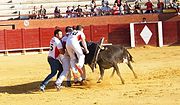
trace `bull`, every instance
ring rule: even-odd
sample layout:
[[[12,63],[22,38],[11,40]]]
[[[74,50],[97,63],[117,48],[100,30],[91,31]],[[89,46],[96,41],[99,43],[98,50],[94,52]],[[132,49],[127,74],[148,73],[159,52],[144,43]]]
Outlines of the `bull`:
[[[131,62],[133,62],[132,56],[131,55],[128,51],[127,49],[122,46],[118,45],[107,45],[102,47],[101,44],[96,43],[92,42],[87,42],[88,50],[89,50],[89,54],[85,54],[85,64],[88,64],[91,68],[93,72],[95,67],[96,67],[96,62],[99,66],[100,70],[100,77],[97,82],[97,83],[101,83],[102,79],[103,81],[104,71],[106,69],[110,69],[112,67],[114,68],[112,73],[111,76],[111,77],[114,75],[115,71],[121,80],[122,84],[124,84],[124,80],[121,75],[119,70],[118,63],[122,63],[125,62],[131,70],[132,71],[135,78],[137,78],[137,76],[132,67]]]

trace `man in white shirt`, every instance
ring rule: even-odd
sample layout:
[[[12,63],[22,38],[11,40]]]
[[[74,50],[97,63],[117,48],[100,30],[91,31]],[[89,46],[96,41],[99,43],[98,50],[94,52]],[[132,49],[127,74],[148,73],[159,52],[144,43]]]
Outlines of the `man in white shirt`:
[[[66,43],[66,48],[68,53],[70,57],[70,62],[71,68],[73,72],[74,78],[78,78],[78,70],[81,75],[83,74],[82,68],[84,64],[85,56],[83,53],[83,50],[88,54],[89,53],[89,49],[88,51],[85,39],[85,36],[83,32],[83,27],[80,25],[79,24],[76,28],[76,30],[75,30],[69,35],[67,40]],[[82,49],[79,43],[80,42],[82,42],[83,47],[84,47],[82,51]],[[77,55],[78,61],[76,59],[75,53]]]
[[[56,84],[56,88],[59,90],[61,87],[62,83],[65,78],[66,76],[67,78],[67,86],[70,87],[71,85],[70,80],[71,82],[71,77],[70,73],[71,75],[70,70],[70,58],[67,51],[66,50],[66,45],[65,47],[67,39],[69,35],[70,35],[73,30],[72,27],[68,26],[67,26],[65,30],[66,32],[66,36],[65,34],[61,40],[63,47],[65,51],[64,56],[60,58],[61,63],[62,61],[63,71],[58,78],[55,83]]]
[[[65,51],[64,50],[62,44],[60,40],[62,37],[62,31],[60,29],[56,29],[54,32],[54,35],[50,42],[50,49],[48,55],[48,62],[50,66],[51,70],[51,72],[44,80],[41,84],[40,86],[40,90],[44,92],[45,90],[46,85],[49,83],[50,79],[56,75],[58,70],[59,70],[59,74],[60,73],[64,70],[63,69],[62,65],[58,59],[60,58],[58,57],[62,57]]]

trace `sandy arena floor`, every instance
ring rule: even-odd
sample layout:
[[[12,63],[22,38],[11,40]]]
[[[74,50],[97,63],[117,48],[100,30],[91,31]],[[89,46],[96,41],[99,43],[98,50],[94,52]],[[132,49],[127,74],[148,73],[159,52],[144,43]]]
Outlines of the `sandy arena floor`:
[[[115,74],[113,78],[109,78],[112,72],[112,69],[106,70],[104,80],[101,84],[97,84],[96,82],[99,76],[99,72],[98,67],[93,74],[88,66],[86,66],[88,81],[88,86],[74,86],[71,88],[64,88],[57,92],[53,85],[56,78],[53,78],[47,87],[45,94],[39,91],[39,85],[41,82],[48,74],[50,72],[48,63],[46,58],[47,54],[23,55],[0,56],[0,105],[180,105],[180,46],[175,46],[159,48],[146,46],[145,48],[128,49],[134,58],[135,62],[132,64],[134,69],[138,76],[138,79],[134,79],[134,77],[127,65],[123,64],[119,65],[121,72],[121,74],[125,81],[125,85],[122,85],[120,80],[116,74]]]

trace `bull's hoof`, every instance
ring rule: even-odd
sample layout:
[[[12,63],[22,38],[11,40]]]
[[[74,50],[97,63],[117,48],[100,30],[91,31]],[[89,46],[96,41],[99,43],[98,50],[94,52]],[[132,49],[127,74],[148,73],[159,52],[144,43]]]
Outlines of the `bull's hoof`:
[[[124,79],[121,79],[122,84],[124,85],[125,84]]]
[[[102,80],[98,80],[97,83],[101,83]]]
[[[125,83],[123,80],[122,82],[123,86]]]
[[[134,75],[135,79],[139,78],[137,76],[137,75]]]
[[[137,75],[136,77],[135,75],[135,79],[138,79]]]

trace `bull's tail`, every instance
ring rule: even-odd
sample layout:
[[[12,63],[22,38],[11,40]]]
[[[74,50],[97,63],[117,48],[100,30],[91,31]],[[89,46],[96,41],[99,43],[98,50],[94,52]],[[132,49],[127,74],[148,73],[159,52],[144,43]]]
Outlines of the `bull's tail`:
[[[132,55],[131,55],[127,49],[126,50],[129,56],[129,60],[132,62],[134,62]]]
[[[126,48],[124,48],[124,55],[123,53],[124,57],[122,58],[127,59],[128,63],[129,61],[134,62],[133,57],[132,56]]]
[[[133,73],[134,77],[137,78],[137,76],[133,69],[132,65],[131,65],[130,61],[133,62],[134,62],[132,55],[129,53],[127,49],[125,50],[128,58],[127,57],[128,61],[127,63],[126,61],[126,63]]]

